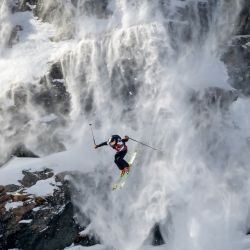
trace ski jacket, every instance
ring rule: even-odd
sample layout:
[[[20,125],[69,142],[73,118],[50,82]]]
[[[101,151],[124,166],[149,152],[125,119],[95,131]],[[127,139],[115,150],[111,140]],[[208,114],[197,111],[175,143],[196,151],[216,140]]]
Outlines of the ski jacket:
[[[118,152],[125,151],[127,150],[127,147],[125,143],[126,141],[127,143],[128,139],[123,139],[118,135],[112,135],[109,140],[98,145],[96,146],[99,147],[106,145],[109,145],[115,150]],[[112,146],[110,142],[114,141],[115,141],[115,144],[113,145]]]

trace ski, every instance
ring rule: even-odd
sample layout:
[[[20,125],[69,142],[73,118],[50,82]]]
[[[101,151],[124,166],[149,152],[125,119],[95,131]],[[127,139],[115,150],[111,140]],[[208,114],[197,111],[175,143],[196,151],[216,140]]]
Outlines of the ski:
[[[128,177],[132,167],[132,165],[136,157],[137,153],[138,152],[134,152],[131,157],[129,161],[128,162],[130,166],[130,168],[129,166],[130,170],[129,173],[127,173],[120,177],[118,181],[114,184],[112,190],[118,190],[122,189],[125,184],[126,180]]]

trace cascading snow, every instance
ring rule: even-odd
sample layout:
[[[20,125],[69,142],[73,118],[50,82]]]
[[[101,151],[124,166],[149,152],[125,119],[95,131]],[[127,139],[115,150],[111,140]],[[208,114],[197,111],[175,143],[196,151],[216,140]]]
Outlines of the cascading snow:
[[[160,248],[171,250],[232,250],[247,249],[248,212],[250,199],[249,148],[248,141],[250,122],[247,108],[249,101],[239,97],[230,83],[226,66],[221,59],[236,29],[242,5],[240,1],[230,0],[92,0],[64,0],[10,1],[0,0],[0,73],[1,85],[0,104],[1,136],[0,141],[1,161],[5,160],[15,146],[21,143],[41,156],[60,150],[83,149],[77,157],[84,159],[84,164],[93,166],[85,178],[74,181],[81,193],[74,202],[79,209],[79,218],[87,216],[91,222],[87,230],[98,235],[103,245],[111,248],[129,250],[150,248],[153,228],[158,224],[164,243]],[[160,149],[157,153],[132,142],[128,143],[130,151],[139,151],[133,169],[124,189],[111,193],[111,184],[119,174],[112,160],[112,151],[105,148],[94,150],[89,129],[89,122],[93,123],[96,140],[102,142],[112,134],[129,135]],[[72,156],[72,168],[75,163]]]

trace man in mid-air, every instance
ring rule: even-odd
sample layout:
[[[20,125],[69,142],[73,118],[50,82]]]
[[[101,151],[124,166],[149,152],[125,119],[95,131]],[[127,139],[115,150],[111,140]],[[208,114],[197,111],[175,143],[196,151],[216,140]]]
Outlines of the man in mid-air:
[[[102,143],[98,145],[95,145],[95,148],[101,147],[102,146],[109,145],[114,149],[117,151],[114,158],[115,158],[114,161],[118,167],[121,171],[121,176],[125,175],[124,174],[129,172],[129,170],[130,166],[128,162],[124,160],[124,158],[127,153],[127,147],[125,143],[129,140],[129,137],[126,135],[123,140],[119,135],[112,135],[109,139],[109,140]]]

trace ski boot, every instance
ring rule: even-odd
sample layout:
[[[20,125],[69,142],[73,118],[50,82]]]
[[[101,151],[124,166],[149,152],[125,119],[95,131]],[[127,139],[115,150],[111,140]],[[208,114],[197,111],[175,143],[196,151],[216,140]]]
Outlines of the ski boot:
[[[124,168],[121,172],[121,177],[125,176],[124,175],[129,173],[130,168],[128,167]]]

